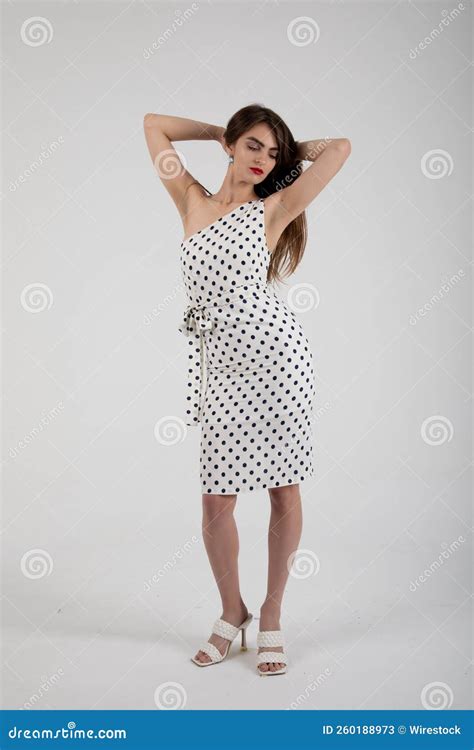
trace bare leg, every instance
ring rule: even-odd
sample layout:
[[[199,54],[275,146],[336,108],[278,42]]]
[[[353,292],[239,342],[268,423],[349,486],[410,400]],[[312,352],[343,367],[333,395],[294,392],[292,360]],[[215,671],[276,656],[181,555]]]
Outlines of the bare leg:
[[[233,514],[237,499],[236,495],[225,495],[203,494],[203,513],[202,526],[204,542],[213,573],[219,590],[222,602],[222,611],[221,618],[238,627],[247,617],[248,611],[242,599],[240,592],[238,568],[239,538],[235,519]],[[208,640],[218,648],[223,654],[229,641],[213,633]],[[210,656],[199,650],[196,655],[197,660],[204,662],[210,661]]]
[[[289,574],[287,565],[289,556],[297,550],[302,530],[302,511],[299,484],[269,489],[271,504],[271,512],[268,536],[268,578],[266,599],[260,610],[260,630],[279,630],[282,598]],[[281,669],[284,664],[268,662],[259,665],[260,671],[275,671]],[[257,653],[267,650],[282,651],[282,647],[261,647]]]

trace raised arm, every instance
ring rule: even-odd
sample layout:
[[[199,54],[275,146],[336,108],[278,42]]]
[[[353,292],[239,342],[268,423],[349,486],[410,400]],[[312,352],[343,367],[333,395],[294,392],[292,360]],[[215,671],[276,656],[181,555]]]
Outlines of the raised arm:
[[[337,173],[341,168],[351,153],[351,144],[347,138],[338,138],[336,139],[316,139],[304,142],[298,142],[297,159],[315,162],[289,186],[278,191],[267,198],[268,209],[267,214],[267,223],[270,231],[278,236],[283,232],[287,225],[299,215],[317,196]]]
[[[342,138],[333,139],[325,138],[323,139],[314,139],[310,141],[304,141],[297,142],[298,149],[297,152],[297,157],[299,160],[314,161],[321,155],[330,143],[343,146],[349,143],[348,139]]]
[[[146,113],[143,123],[146,141],[151,158],[162,182],[182,215],[186,214],[187,208],[184,204],[184,197],[187,187],[196,180],[184,166],[172,142],[182,140],[216,140],[220,142],[223,128],[215,125],[186,118],[150,113]]]

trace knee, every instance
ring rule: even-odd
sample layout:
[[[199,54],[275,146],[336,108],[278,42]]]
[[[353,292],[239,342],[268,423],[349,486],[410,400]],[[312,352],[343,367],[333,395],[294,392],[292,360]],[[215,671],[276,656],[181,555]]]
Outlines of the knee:
[[[206,522],[210,522],[226,518],[228,514],[233,512],[236,502],[236,495],[203,494],[203,517]]]
[[[269,489],[269,493],[272,509],[278,512],[285,513],[290,511],[299,504],[300,500],[299,485],[288,485]]]

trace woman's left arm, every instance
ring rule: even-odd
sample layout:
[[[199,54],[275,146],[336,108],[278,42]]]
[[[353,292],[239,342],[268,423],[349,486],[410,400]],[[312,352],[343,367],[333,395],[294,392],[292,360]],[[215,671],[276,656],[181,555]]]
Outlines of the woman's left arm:
[[[322,139],[314,139],[310,141],[305,141],[297,142],[297,155],[296,157],[298,161],[315,161],[324,151],[330,143],[342,143],[348,139],[343,138],[326,138]]]
[[[351,153],[351,141],[345,137],[336,139],[322,139],[305,142],[297,143],[297,151],[299,155],[299,161],[306,160],[314,162],[305,170],[298,174],[291,184],[272,193],[266,200],[267,231],[280,235],[289,223],[297,217],[317,196],[334,177],[341,168]]]

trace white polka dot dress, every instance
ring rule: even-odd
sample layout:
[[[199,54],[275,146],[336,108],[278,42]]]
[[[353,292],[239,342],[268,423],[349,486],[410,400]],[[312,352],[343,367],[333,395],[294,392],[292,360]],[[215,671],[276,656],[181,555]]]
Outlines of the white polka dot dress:
[[[230,494],[295,484],[313,475],[313,405],[315,386],[312,352],[302,326],[282,299],[278,297],[267,282],[267,272],[271,257],[266,242],[264,222],[264,199],[257,199],[245,203],[185,239],[181,244],[181,266],[188,302],[179,330],[189,337],[189,362],[187,392],[186,425],[201,425],[200,468],[202,494]]]

